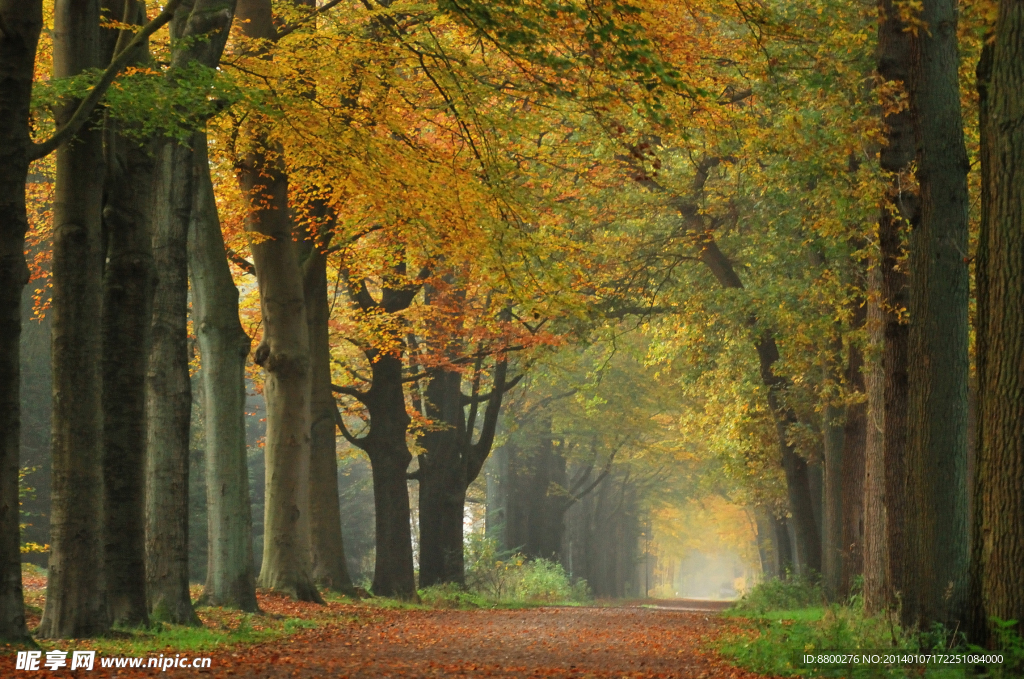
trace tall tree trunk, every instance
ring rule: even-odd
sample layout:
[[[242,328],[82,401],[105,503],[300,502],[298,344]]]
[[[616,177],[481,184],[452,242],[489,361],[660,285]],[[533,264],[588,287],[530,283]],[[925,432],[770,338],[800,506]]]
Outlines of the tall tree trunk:
[[[201,374],[205,399],[207,516],[208,520],[208,554],[207,577],[202,597],[203,603],[253,612],[257,610],[252,544],[252,521],[249,488],[245,420],[245,364],[252,343],[239,322],[238,305],[239,294],[227,263],[207,156],[207,136],[200,132],[193,137],[192,147],[195,152],[195,187],[189,232],[189,260],[193,297],[193,316],[201,357]]]
[[[102,343],[98,330],[101,311],[103,254],[101,228],[103,178],[102,131],[95,115],[73,142],[58,148],[52,269],[53,347],[53,406],[51,545],[46,603],[39,635],[50,638],[88,637],[101,633],[109,626],[104,608],[102,528]],[[87,69],[100,67],[99,0],[61,0],[54,8],[54,77],[70,77]],[[62,106],[58,112],[58,125],[70,118],[72,106]]]
[[[331,388],[331,362],[329,325],[330,311],[326,270],[327,258],[320,245],[311,247],[303,267],[303,283],[310,343],[311,387],[310,497],[311,570],[314,582],[349,596],[357,595],[348,571],[343,540],[338,485],[338,472],[336,442],[335,400]]]
[[[964,142],[958,78],[957,0],[924,0],[920,17],[926,26],[913,37],[911,104],[917,147],[917,171],[921,202],[921,217],[912,234],[909,348],[908,476],[913,510],[910,536],[919,586],[917,599],[903,598],[903,623],[926,626],[939,621],[953,629],[962,619],[966,599],[968,555],[966,472],[967,445],[968,327],[968,162]]]
[[[388,349],[364,347],[363,352],[370,366],[371,386],[365,391],[349,388],[334,388],[338,392],[354,397],[365,407],[369,418],[369,432],[358,439],[349,432],[339,412],[336,422],[347,441],[365,451],[370,459],[374,490],[376,543],[375,568],[372,588],[375,595],[411,598],[416,596],[412,552],[407,470],[412,458],[406,438],[411,419],[407,411],[403,379],[403,358],[407,349],[400,319],[382,340]],[[430,272],[424,268],[414,280],[408,280],[406,263],[401,258],[391,273],[395,283],[387,282],[382,286],[379,302],[370,293],[366,279],[355,280],[348,278],[349,298],[354,307],[365,313],[396,314],[409,308]]]
[[[20,364],[21,296],[29,277],[24,255],[25,235],[28,227],[25,203],[25,185],[28,168],[29,131],[28,120],[37,44],[42,25],[42,4],[40,0],[2,0],[0,4],[0,23],[5,27],[0,36],[0,190],[0,641],[21,641],[27,639],[21,578],[19,489],[20,439]]]
[[[844,447],[845,408],[830,402],[825,405],[823,413],[824,487],[824,495],[825,499],[822,526],[822,565],[823,587],[826,598],[835,603],[842,595],[841,588],[843,544],[843,492],[843,476],[842,472]]]
[[[1015,632],[1024,634],[1024,370],[1024,316],[1021,312],[1024,284],[1024,135],[1020,122],[1024,117],[1024,5],[1004,0],[1000,2],[994,41],[979,68],[982,119],[983,209],[977,261],[978,301],[978,424],[974,524],[974,576],[980,595],[984,620],[975,621],[974,637],[995,646],[990,617],[1018,621]]]
[[[264,392],[267,404],[267,428],[265,454],[267,461],[264,552],[259,581],[261,586],[285,593],[300,600],[323,602],[312,580],[310,560],[309,477],[310,469],[310,348],[300,265],[287,208],[288,182],[282,167],[262,149],[249,150],[239,166],[239,180],[251,206],[246,228],[262,239],[251,244],[260,292],[264,334],[254,360],[265,369]]]
[[[107,604],[112,624],[148,625],[146,597],[144,491],[146,440],[146,378],[155,273],[148,224],[154,166],[149,150],[113,131],[108,137],[108,190],[104,218],[108,246],[103,298],[104,528]]]
[[[884,430],[884,390],[885,382],[882,361],[885,315],[880,305],[881,299],[882,271],[878,265],[869,271],[869,291],[867,303],[867,323],[869,342],[866,365],[865,388],[867,395],[867,425],[864,449],[863,543],[864,603],[866,613],[872,615],[882,610],[887,604],[887,566],[886,517],[884,501],[885,483],[885,466],[883,442]]]
[[[918,219],[918,197],[907,188],[914,184],[909,174],[915,151],[913,123],[909,109],[885,114],[885,143],[880,152],[880,163],[883,170],[891,174],[879,223],[879,243],[881,254],[881,304],[884,316],[882,363],[884,373],[882,422],[883,426],[884,486],[887,556],[887,580],[886,595],[904,600],[915,597],[916,579],[912,571],[914,562],[906,523],[909,510],[906,454],[908,419],[908,326],[905,315],[908,304],[908,278],[904,262],[904,234]],[[905,90],[909,89],[911,52],[910,33],[893,0],[881,0],[877,60],[879,76]]]
[[[103,283],[103,414],[104,451],[103,464],[104,489],[103,528],[107,610],[112,624],[129,626],[148,625],[145,562],[145,507],[146,393],[145,386],[155,273],[149,224],[155,168],[152,144],[143,144],[125,135],[119,124],[109,117],[106,123],[106,188],[103,214],[106,261]],[[126,2],[104,2],[104,9],[128,24],[138,25],[146,21],[144,4],[130,0]],[[115,50],[115,38],[129,39],[132,33],[108,31],[104,57],[109,61]],[[131,59],[134,66],[148,61],[147,48],[141,47]]]
[[[367,353],[371,363],[372,387],[362,398],[370,416],[370,431],[364,438],[355,439],[343,429],[347,439],[367,452],[371,463],[374,490],[376,546],[375,567],[372,589],[375,595],[410,598],[416,595],[412,556],[409,498],[406,473],[412,458],[406,442],[406,432],[411,420],[406,410],[402,378],[402,359],[394,354],[377,354],[373,349]]]
[[[433,375],[426,391],[427,413],[431,420],[446,427],[426,433],[421,442],[425,453],[419,457],[419,470],[415,475],[420,483],[420,586],[426,586],[447,582],[464,583],[463,526],[465,503],[468,488],[478,476],[491,450],[504,393],[516,384],[519,380],[506,381],[507,359],[503,357],[496,361],[490,392],[484,396],[479,393],[482,360],[477,361],[473,377],[474,387],[467,403],[462,391],[462,375],[455,371],[442,370]],[[473,443],[480,400],[487,402],[478,442]],[[466,404],[470,406],[468,421],[465,411]]]
[[[194,174],[195,152],[189,145],[165,139],[158,154],[158,181],[156,191],[153,237],[158,279],[154,300],[153,329],[148,385],[147,410],[149,420],[147,476],[147,576],[151,616],[181,624],[198,624],[188,592],[188,471],[192,396],[187,345],[188,296],[188,233],[196,187]],[[228,0],[196,0],[181,4],[170,26],[174,41],[170,77],[174,80],[182,69],[198,64],[212,68],[217,64],[227,38],[234,4]]]
[[[788,519],[784,516],[777,516],[773,513],[769,513],[769,518],[774,530],[774,534],[778,548],[779,575],[784,578],[788,578],[795,573],[795,559],[792,541],[790,537],[790,529],[788,525]]]
[[[147,414],[148,420],[146,524],[147,582],[151,614],[154,619],[183,624],[198,624],[188,591],[188,475],[192,395],[189,370],[188,337],[188,260],[187,239],[193,189],[193,161],[191,150],[170,141],[160,150],[153,235],[153,248],[158,274],[153,306],[152,338],[147,385]]]
[[[288,208],[288,178],[280,156],[281,149],[268,140],[258,121],[241,131],[244,149],[237,165],[238,182],[250,206],[245,229],[256,235],[251,244],[260,294],[264,336],[254,358],[265,371],[264,392],[267,404],[266,463],[266,483],[264,521],[264,548],[259,584],[304,601],[324,602],[313,582],[310,560],[310,521],[309,510],[311,365],[309,337],[299,253]],[[273,40],[276,36],[269,0],[243,0],[238,3],[239,24],[247,37]]]
[[[755,506],[753,510],[757,532],[756,541],[764,580],[777,579],[780,575],[778,547],[773,525],[769,518],[770,509],[762,506]]]
[[[867,404],[863,399],[866,389],[865,382],[863,352],[858,344],[850,343],[845,378],[848,393],[856,399],[847,406],[841,469],[842,483],[842,569],[839,588],[840,597],[849,596],[854,577],[863,574],[863,566],[865,454],[867,431]],[[854,309],[853,324],[856,329],[863,329],[867,312],[866,301]]]
[[[421,443],[426,453],[419,456],[419,469],[416,475],[419,483],[420,573],[419,585],[423,587],[449,582],[464,583],[463,536],[463,519],[466,491],[462,444],[466,434],[465,410],[462,401],[462,373],[442,370],[433,375],[426,391],[428,417],[443,428],[426,432]]]

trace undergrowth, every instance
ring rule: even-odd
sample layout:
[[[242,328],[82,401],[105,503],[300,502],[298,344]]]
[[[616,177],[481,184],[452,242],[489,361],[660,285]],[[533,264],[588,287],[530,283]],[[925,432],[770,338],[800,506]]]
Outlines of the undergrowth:
[[[774,580],[761,583],[725,613],[741,624],[740,631],[724,637],[719,643],[719,651],[738,665],[761,673],[780,676],[845,677],[849,679],[926,677],[936,679],[971,677],[1001,679],[1024,676],[1024,641],[1012,631],[1015,623],[996,621],[999,652],[1003,657],[1003,663],[984,666],[945,665],[905,666],[901,664],[811,665],[804,663],[804,656],[869,653],[882,655],[932,654],[989,654],[993,652],[965,643],[962,634],[951,633],[940,626],[922,633],[902,630],[893,612],[865,616],[862,598],[856,593],[842,604],[825,604],[820,586],[812,580],[794,578],[786,581]]]
[[[435,608],[472,608],[517,607],[554,604],[569,605],[589,602],[591,598],[586,581],[578,578],[574,583],[559,563],[544,559],[529,559],[517,552],[504,552],[499,549],[497,541],[474,533],[467,538],[464,551],[466,580],[465,587],[449,584],[423,588],[419,593],[423,604]]]

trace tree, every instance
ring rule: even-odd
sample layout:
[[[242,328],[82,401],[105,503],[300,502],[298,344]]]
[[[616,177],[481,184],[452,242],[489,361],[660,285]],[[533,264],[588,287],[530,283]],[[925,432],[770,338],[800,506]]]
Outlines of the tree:
[[[252,342],[239,322],[238,305],[239,294],[224,255],[225,249],[210,172],[206,135],[198,132],[193,138],[195,185],[189,233],[189,264],[193,295],[193,314],[200,351],[205,400],[207,509],[208,517],[208,551],[207,578],[202,597],[205,604],[257,611],[252,544],[252,524],[248,474],[245,422],[245,366]]]
[[[426,413],[435,428],[423,435],[421,444],[425,452],[418,456],[419,467],[411,476],[419,481],[420,573],[419,583],[421,587],[445,583],[464,583],[463,526],[467,490],[480,473],[491,450],[504,393],[518,382],[518,378],[507,380],[507,357],[496,359],[491,387],[484,395],[479,391],[483,358],[476,361],[470,396],[462,393],[463,374],[456,370],[438,370],[432,375],[425,391]],[[477,442],[472,440],[476,432],[480,401],[486,403]]]
[[[106,257],[103,275],[102,323],[103,375],[103,515],[104,568],[107,606],[112,624],[145,625],[149,624],[146,594],[145,521],[146,386],[147,365],[154,285],[156,277],[150,233],[150,225],[155,167],[152,145],[133,138],[122,122],[106,117],[106,170],[103,215],[103,247]],[[130,0],[120,3],[109,3],[103,8],[130,25],[142,25],[145,20],[145,4]],[[109,61],[119,46],[122,50],[133,35],[125,30],[105,32],[105,60]],[[149,62],[148,46],[140,45],[132,56],[132,65],[140,66]]]
[[[94,114],[76,137],[75,144],[65,144],[57,150],[57,178],[54,211],[53,276],[53,464],[51,526],[52,537],[46,603],[39,634],[52,638],[87,637],[103,632],[108,625],[103,594],[102,501],[102,357],[100,335],[94,330],[101,311],[103,252],[101,234],[102,190],[104,177],[101,120]],[[99,0],[62,0],[55,5],[54,34],[54,76],[67,77],[101,66]],[[77,101],[57,111],[58,124],[66,125],[72,117]]]
[[[907,531],[910,570],[905,570],[902,616],[905,624],[926,626],[939,621],[953,627],[965,618],[968,558],[966,470],[967,454],[968,309],[968,162],[965,148],[958,77],[957,4],[951,0],[925,0],[919,18],[922,23],[912,39],[910,103],[917,149],[917,176],[920,189],[920,216],[911,235],[908,353],[908,436],[907,443],[909,520]]]
[[[314,582],[350,596],[356,593],[348,571],[342,532],[338,484],[336,404],[332,390],[330,331],[330,306],[327,276],[327,250],[331,230],[324,228],[316,235],[308,234],[304,243],[303,282],[310,346],[311,389],[310,488],[311,565]]]
[[[881,359],[883,376],[882,394],[884,406],[879,418],[883,424],[884,494],[887,556],[874,562],[887,564],[887,587],[876,592],[883,597],[868,605],[880,608],[890,601],[890,595],[911,596],[914,580],[908,573],[912,557],[908,553],[907,461],[908,401],[908,327],[905,313],[908,302],[908,275],[903,260],[905,235],[918,218],[918,196],[912,189],[911,164],[914,158],[913,121],[909,109],[899,106],[894,95],[906,93],[910,86],[911,36],[894,3],[882,1],[879,5],[880,20],[877,54],[877,69],[880,76],[893,92],[889,99],[883,99],[883,117],[885,142],[880,151],[880,166],[889,176],[878,227],[881,279],[879,298],[884,327]]]
[[[348,442],[366,452],[370,460],[373,476],[375,515],[376,555],[372,588],[375,595],[408,598],[415,596],[407,470],[412,458],[406,438],[411,419],[406,407],[403,367],[406,344],[399,314],[410,307],[430,272],[424,268],[415,278],[406,276],[406,262],[399,261],[381,283],[379,300],[371,294],[368,279],[352,280],[347,274],[350,300],[355,309],[378,327],[377,342],[364,344],[359,347],[370,367],[370,387],[364,390],[353,387],[333,387],[336,392],[355,398],[365,409],[368,420],[368,432],[358,437],[350,432],[339,412],[337,418],[338,427]]]
[[[21,582],[21,568],[19,518],[20,368],[21,296],[29,275],[25,260],[25,234],[28,227],[25,202],[25,180],[28,170],[30,146],[29,121],[31,93],[37,45],[43,22],[41,1],[8,0],[0,3],[0,22],[4,27],[0,40],[0,145],[0,433],[0,580],[0,640],[20,641],[27,638]]]
[[[977,290],[978,441],[974,487],[972,590],[981,613],[972,622],[972,636],[992,647],[998,642],[993,619],[1016,620],[1016,633],[1024,631],[1024,445],[1024,396],[1021,389],[1021,366],[1024,362],[1024,321],[1019,304],[1024,297],[1024,240],[1021,229],[1024,186],[1020,173],[1024,151],[1024,132],[1016,122],[1024,116],[1024,80],[1020,71],[1024,58],[1024,7],[1018,2],[1002,1],[995,26],[993,42],[986,46],[978,71],[981,119],[982,217],[976,266]]]

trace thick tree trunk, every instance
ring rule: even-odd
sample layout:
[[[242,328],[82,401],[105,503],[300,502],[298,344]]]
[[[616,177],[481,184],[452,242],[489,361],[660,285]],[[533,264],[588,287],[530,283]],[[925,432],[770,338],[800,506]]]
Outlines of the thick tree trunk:
[[[997,640],[991,626],[991,617],[1018,621],[1015,632],[1024,634],[1024,369],[1024,312],[1024,230],[1024,130],[1020,124],[1024,117],[1024,7],[1020,2],[1000,2],[994,42],[978,67],[982,117],[983,211],[977,259],[978,303],[977,331],[978,369],[978,431],[974,497],[974,578],[982,606],[982,620],[974,620],[973,637],[994,647]]]
[[[866,365],[865,388],[867,395],[867,417],[864,450],[863,539],[864,604],[866,613],[872,615],[882,610],[887,604],[887,565],[886,518],[884,501],[885,483],[885,467],[883,441],[884,431],[884,375],[882,361],[885,315],[880,305],[882,272],[877,265],[869,273],[869,284],[867,325],[869,342]]]
[[[125,135],[116,121],[107,119],[105,139],[107,167],[104,211],[104,244],[106,256],[103,285],[102,324],[103,339],[104,489],[103,529],[107,609],[112,624],[130,626],[148,625],[145,562],[145,507],[146,391],[145,386],[155,273],[149,226],[155,168],[152,144],[141,144]],[[104,8],[127,23],[137,25],[145,21],[144,5],[133,1],[128,3],[104,2]],[[108,31],[103,58],[108,61],[113,56],[115,37],[130,34]],[[144,63],[149,55],[143,47],[132,58],[133,66]]]
[[[242,191],[250,205],[245,228],[256,236],[251,243],[260,294],[264,336],[254,359],[265,371],[264,392],[267,404],[266,463],[266,482],[264,522],[264,549],[259,584],[301,600],[323,603],[312,579],[310,552],[309,482],[310,466],[310,369],[310,347],[300,260],[288,208],[288,178],[279,155],[281,151],[268,140],[256,121],[243,131],[244,156],[238,159],[237,174]],[[276,34],[269,0],[244,0],[238,3],[238,19],[244,35],[251,38],[274,39]]]
[[[155,273],[148,221],[154,173],[151,149],[128,140],[111,128],[107,137],[108,187],[104,212],[107,248],[103,306],[104,530],[107,604],[112,624],[148,625],[145,562],[145,508],[146,390],[145,386]]]
[[[188,232],[196,186],[194,178],[195,153],[188,145],[166,140],[160,152],[154,235],[154,253],[159,276],[154,301],[154,317],[148,393],[148,413],[150,420],[147,479],[147,576],[151,614],[156,618],[184,624],[198,624],[188,592],[188,476],[190,415],[192,402],[187,349],[188,285]],[[218,63],[231,21],[233,2],[226,0],[199,0],[183,3],[176,13],[170,29],[176,43],[172,55],[171,77],[195,63],[212,68]]]
[[[463,538],[463,518],[466,490],[463,445],[466,433],[465,411],[462,401],[462,374],[455,371],[440,371],[433,376],[426,390],[427,412],[431,419],[444,428],[427,432],[422,438],[422,445],[426,453],[419,457],[419,479],[420,586],[424,587],[447,582],[464,583]]]
[[[376,543],[375,569],[372,587],[374,595],[410,598],[416,594],[412,558],[409,496],[406,474],[412,458],[406,442],[406,432],[411,421],[406,409],[402,380],[402,360],[391,353],[372,360],[372,386],[367,396],[371,425],[370,433],[361,442],[371,461],[374,488]]]
[[[158,275],[153,307],[152,339],[147,386],[147,415],[149,423],[147,455],[146,542],[147,584],[151,615],[154,619],[183,624],[198,624],[188,591],[188,478],[191,411],[192,400],[188,348],[188,261],[187,238],[193,191],[193,157],[191,149],[174,142],[166,142],[160,151],[153,235],[153,249]]]
[[[884,501],[887,553],[886,606],[892,596],[902,600],[915,597],[916,579],[912,572],[914,561],[907,532],[908,498],[906,448],[908,421],[908,327],[905,315],[908,304],[908,279],[904,261],[904,235],[918,219],[918,196],[905,188],[914,185],[909,174],[915,151],[912,117],[907,109],[884,116],[886,143],[880,151],[881,168],[891,174],[879,225],[879,243],[881,254],[881,305],[884,315],[882,363],[884,373],[882,422],[883,426]],[[880,17],[877,62],[879,75],[887,81],[909,90],[911,49],[909,28],[899,19],[899,11],[892,0],[881,0],[879,6]]]
[[[427,586],[447,582],[464,583],[463,528],[465,501],[469,486],[478,476],[491,450],[504,393],[518,381],[506,382],[507,360],[501,357],[496,364],[478,441],[471,441],[475,433],[479,404],[471,401],[468,420],[464,409],[466,405],[462,391],[462,375],[454,371],[439,371],[433,375],[426,391],[427,413],[431,420],[442,425],[443,429],[428,432],[421,440],[425,453],[419,457],[419,470],[416,476],[420,483],[420,586]],[[474,385],[470,400],[485,398],[478,391],[482,361],[478,361],[473,379]]]
[[[917,146],[917,171],[921,201],[921,217],[912,234],[909,348],[908,476],[913,508],[910,537],[919,586],[917,598],[904,597],[902,609],[904,624],[928,626],[938,621],[953,629],[963,620],[968,572],[967,495],[966,491],[968,351],[968,162],[964,142],[958,78],[957,0],[924,0],[920,17],[928,29],[918,31],[913,39],[911,103]]]
[[[200,348],[202,381],[205,399],[207,516],[208,520],[208,554],[207,577],[202,597],[203,603],[249,611],[257,611],[252,544],[252,521],[249,491],[245,422],[245,367],[251,344],[239,321],[238,306],[239,295],[224,254],[224,246],[207,156],[207,142],[205,133],[196,133],[192,141],[195,154],[195,187],[189,232],[189,260],[193,297],[194,324]]]
[[[285,593],[299,600],[323,602],[312,580],[310,559],[309,475],[310,471],[310,347],[298,247],[292,236],[292,224],[287,210],[288,180],[277,161],[268,158],[265,150],[250,150],[239,165],[239,180],[251,206],[246,229],[258,236],[251,244],[260,292],[264,337],[256,352],[256,362],[265,369],[264,392],[267,404],[265,529],[263,560],[259,580],[261,586]]]
[[[53,359],[53,406],[51,544],[46,603],[39,635],[50,638],[75,638],[97,635],[109,626],[104,605],[102,526],[102,346],[98,322],[101,312],[103,255],[101,227],[103,177],[102,132],[96,118],[79,133],[75,141],[58,148],[52,269]],[[54,76],[67,77],[100,66],[99,4],[97,0],[61,0],[54,8]],[[69,119],[71,106],[58,111],[58,125]]]
[[[781,451],[782,464],[787,483],[787,496],[794,529],[795,542],[792,546],[792,564],[798,568],[801,575],[808,571],[821,573],[821,538],[814,516],[813,500],[808,477],[808,462],[798,455],[788,440],[788,427],[796,423],[791,411],[784,411],[780,408],[776,394],[769,391],[769,406],[777,413],[776,422],[777,434]]]
[[[21,296],[29,275],[24,256],[25,233],[28,227],[25,204],[25,184],[28,167],[28,119],[37,43],[42,26],[42,3],[38,0],[2,0],[0,4],[0,22],[5,27],[0,36],[0,181],[0,640],[17,642],[29,638],[25,623],[21,570],[19,518],[20,371]]]
[[[326,255],[313,246],[303,266],[303,282],[309,332],[311,363],[311,381],[310,508],[311,559],[312,577],[317,584],[350,596],[356,595],[348,570],[343,541],[338,484],[335,411],[336,405],[331,386],[329,318],[330,314],[326,268]]]

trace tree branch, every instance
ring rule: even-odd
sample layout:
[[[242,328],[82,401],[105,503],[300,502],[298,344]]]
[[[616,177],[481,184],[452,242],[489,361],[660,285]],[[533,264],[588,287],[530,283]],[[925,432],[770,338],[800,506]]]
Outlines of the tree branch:
[[[284,27],[277,33],[275,40],[279,40],[293,32],[307,22],[328,11],[337,5],[341,4],[342,0],[330,0],[330,1],[312,11],[306,16],[292,24]]]
[[[50,138],[40,143],[32,143],[29,150],[29,160],[36,160],[46,156],[77,134],[90,117],[110,86],[121,70],[127,65],[136,49],[144,43],[149,37],[166,24],[171,21],[182,0],[170,0],[161,13],[137,32],[133,38],[112,60],[97,83],[80,103],[68,122]]]
[[[335,402],[335,422],[344,437],[350,444],[362,449],[363,449],[362,441],[363,440],[352,435],[345,424],[339,408]]]
[[[231,248],[226,247],[225,252],[229,260],[236,264],[238,266],[247,274],[256,277],[256,269],[254,264],[240,255]]]
[[[367,393],[352,387],[342,386],[332,384],[331,388],[333,392],[353,397],[355,398],[365,405],[367,400]]]
[[[461,398],[461,406],[469,405],[474,402],[482,402],[490,400],[493,391],[489,391],[475,397],[463,394]],[[516,386],[522,379],[525,375],[525,373],[517,376],[507,382],[502,388],[502,393],[506,393]]]

